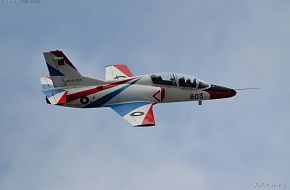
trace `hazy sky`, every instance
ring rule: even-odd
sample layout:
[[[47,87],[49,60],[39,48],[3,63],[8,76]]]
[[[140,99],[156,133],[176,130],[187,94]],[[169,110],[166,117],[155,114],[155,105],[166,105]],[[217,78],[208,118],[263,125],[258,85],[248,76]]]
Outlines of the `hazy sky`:
[[[268,189],[255,187],[256,183],[284,183],[288,186],[279,189],[290,190],[290,124],[289,83],[290,77],[290,0],[246,0],[242,1],[224,0],[161,0],[123,0],[73,1],[40,0],[40,3],[22,3],[18,0],[12,1],[0,1],[0,75],[1,83],[0,136],[0,190],[29,190],[33,189],[52,190],[75,190],[92,189],[113,190],[117,189],[132,190],[164,189],[169,190],[233,190]],[[39,83],[39,77],[49,75],[41,52],[62,49],[84,76],[104,78],[104,65],[122,63],[127,64],[136,75],[156,72],[171,71],[192,74],[208,82],[234,88],[259,87],[258,91],[243,91],[233,98],[206,102],[201,106],[191,102],[161,105],[155,106],[156,127],[150,128],[134,128],[110,109],[73,109],[47,105]]]

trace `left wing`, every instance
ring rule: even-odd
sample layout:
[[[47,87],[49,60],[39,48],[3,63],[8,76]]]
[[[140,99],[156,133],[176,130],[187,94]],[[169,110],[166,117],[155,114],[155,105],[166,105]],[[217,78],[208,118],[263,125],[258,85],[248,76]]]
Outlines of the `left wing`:
[[[155,124],[155,122],[153,110],[153,103],[145,102],[136,102],[132,103],[129,103],[121,104],[110,106],[111,108],[121,116],[128,122],[132,125],[136,127],[143,127],[154,126]]]
[[[132,77],[133,75],[129,68],[125,65],[119,64],[118,65],[114,65],[106,66],[105,72],[106,71],[105,75],[105,79],[108,80],[112,80],[116,79]]]

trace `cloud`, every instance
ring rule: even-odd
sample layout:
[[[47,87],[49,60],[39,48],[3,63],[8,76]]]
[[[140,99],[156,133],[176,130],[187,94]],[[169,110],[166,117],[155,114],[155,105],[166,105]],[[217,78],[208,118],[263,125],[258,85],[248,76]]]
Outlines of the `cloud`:
[[[288,147],[289,141],[289,109],[287,103],[290,91],[287,87],[289,79],[288,71],[289,53],[289,3],[285,1],[276,2],[266,1],[245,1],[241,2],[223,1],[150,1],[62,2],[42,2],[37,5],[0,5],[0,21],[2,34],[0,47],[1,63],[0,77],[1,81],[0,160],[0,189],[80,189],[89,188],[112,189],[234,189],[251,189],[258,180],[271,183],[276,181],[289,182],[290,154]],[[240,91],[236,97],[230,99],[204,102],[203,106],[199,106],[195,103],[180,103],[155,106],[157,126],[153,128],[143,129],[132,128],[121,118],[110,109],[94,109],[86,110],[57,107],[46,105],[40,90],[39,77],[48,74],[41,53],[53,49],[63,49],[83,75],[103,77],[104,65],[119,63],[125,63],[137,74],[144,74],[154,72],[173,71],[195,75],[206,81],[236,88],[256,86],[262,88],[257,91]]]

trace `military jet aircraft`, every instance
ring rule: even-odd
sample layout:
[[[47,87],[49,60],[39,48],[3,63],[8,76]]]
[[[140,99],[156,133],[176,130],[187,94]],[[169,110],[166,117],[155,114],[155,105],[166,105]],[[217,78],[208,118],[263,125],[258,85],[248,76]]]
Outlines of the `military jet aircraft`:
[[[82,76],[71,62],[62,51],[58,51],[43,52],[49,72],[50,76],[39,78],[48,104],[78,108],[87,108],[110,107],[134,127],[141,127],[154,126],[155,122],[153,108],[154,104],[187,101],[197,101],[200,106],[204,100],[208,100],[233,97],[237,92],[233,89],[208,83],[193,76],[179,73],[158,73],[146,75],[135,76],[126,65],[110,65],[105,68],[105,80],[91,78]]]

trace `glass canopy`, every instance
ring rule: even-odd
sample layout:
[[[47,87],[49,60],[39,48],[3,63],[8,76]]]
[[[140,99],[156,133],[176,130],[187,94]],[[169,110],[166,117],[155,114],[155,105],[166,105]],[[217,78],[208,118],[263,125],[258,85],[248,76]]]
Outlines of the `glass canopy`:
[[[176,86],[190,88],[199,88],[197,89],[205,88],[209,86],[207,83],[200,80],[199,80],[193,76],[177,73],[156,73],[158,74],[153,74],[150,76],[153,84],[160,85],[172,86]]]

